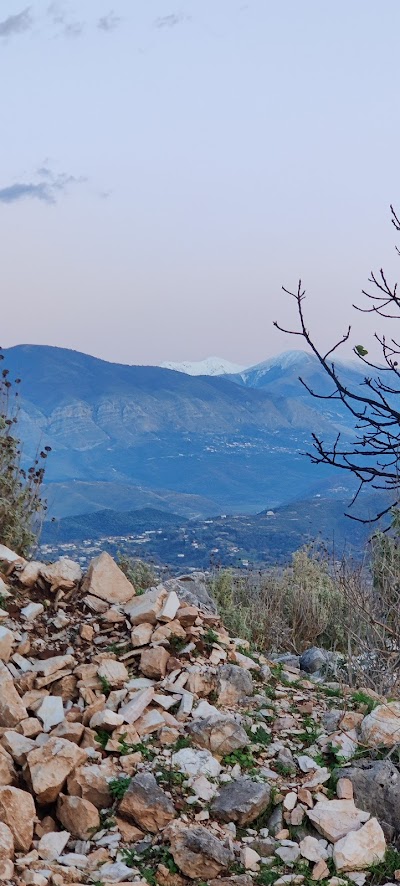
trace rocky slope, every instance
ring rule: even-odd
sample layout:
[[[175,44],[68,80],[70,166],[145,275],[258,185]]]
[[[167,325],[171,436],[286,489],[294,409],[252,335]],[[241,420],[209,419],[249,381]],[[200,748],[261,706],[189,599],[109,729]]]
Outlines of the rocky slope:
[[[42,886],[78,883],[183,886],[191,882],[216,886],[265,886],[322,882],[335,886],[351,882],[362,886],[368,876],[373,884],[390,882],[399,876],[400,854],[386,845],[397,837],[400,826],[400,783],[398,771],[389,759],[374,761],[377,747],[394,754],[400,729],[400,705],[321,678],[328,657],[317,649],[276,662],[250,651],[242,640],[230,638],[221,624],[200,574],[171,580],[139,595],[107,553],[93,560],[85,577],[75,562],[63,559],[53,564],[26,562],[1,545],[0,676],[0,882]],[[352,764],[338,771],[338,762]]]

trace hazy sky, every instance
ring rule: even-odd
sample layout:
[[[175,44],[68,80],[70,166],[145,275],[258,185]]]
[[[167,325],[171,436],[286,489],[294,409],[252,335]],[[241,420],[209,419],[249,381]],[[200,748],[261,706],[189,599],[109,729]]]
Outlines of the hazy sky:
[[[158,363],[164,360],[197,359],[214,354],[248,365],[300,344],[272,330],[272,321],[295,322],[294,311],[280,285],[294,285],[301,274],[309,293],[310,324],[325,341],[342,331],[371,268],[383,266],[396,275],[395,232],[389,221],[389,202],[400,205],[399,0],[176,0],[36,0],[25,6],[18,0],[0,0],[0,72],[1,106],[0,221],[2,306],[1,345],[29,342],[66,346],[124,363]],[[367,342],[366,321],[358,315],[354,342]]]

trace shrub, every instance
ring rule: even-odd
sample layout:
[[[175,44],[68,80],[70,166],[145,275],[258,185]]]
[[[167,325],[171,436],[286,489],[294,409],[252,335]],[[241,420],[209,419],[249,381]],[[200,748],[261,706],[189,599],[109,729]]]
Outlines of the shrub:
[[[128,789],[132,779],[128,776],[121,776],[121,777],[113,779],[109,781],[109,790],[110,794],[114,800],[119,800],[123,798]]]
[[[400,666],[400,514],[396,511],[393,516],[391,531],[387,533],[377,532],[371,539],[367,558],[360,565],[345,559],[338,563],[330,562],[323,552],[314,547],[306,547],[294,553],[290,567],[243,575],[225,570],[215,573],[210,582],[210,590],[216,602],[224,624],[232,635],[247,640],[259,650],[267,652],[293,651],[298,654],[313,643],[343,653],[346,659],[346,682],[353,686],[364,686],[385,695],[397,695],[400,690],[399,670]]]
[[[330,648],[344,649],[347,641],[346,627],[349,615],[343,589],[331,574],[329,562],[322,552],[312,547],[306,547],[293,554],[291,566],[284,569],[272,569],[244,576],[227,571],[219,571],[210,581],[210,590],[216,602],[223,621],[230,633],[247,640],[259,650],[273,652],[292,649],[296,653],[317,642]]]
[[[0,538],[3,543],[13,548],[18,553],[24,556],[28,553],[39,533],[41,519],[47,507],[41,496],[41,489],[45,472],[44,464],[51,447],[47,446],[39,451],[32,465],[27,470],[23,466],[20,440],[16,434],[16,428],[18,421],[18,387],[21,380],[17,378],[13,383],[9,378],[9,370],[3,369],[0,378]],[[0,360],[5,359],[0,348]]]
[[[348,629],[348,646],[349,674],[352,685],[359,685],[371,688],[382,694],[397,694],[400,688],[399,671],[400,655],[400,527],[398,511],[394,512],[390,533],[377,532],[371,539],[369,549],[369,570],[365,567],[357,569],[352,568],[343,560],[338,577],[348,608],[352,614]]]
[[[158,583],[158,579],[154,571],[151,566],[140,559],[130,558],[120,552],[117,556],[117,560],[119,567],[135,588],[136,594],[140,594]]]

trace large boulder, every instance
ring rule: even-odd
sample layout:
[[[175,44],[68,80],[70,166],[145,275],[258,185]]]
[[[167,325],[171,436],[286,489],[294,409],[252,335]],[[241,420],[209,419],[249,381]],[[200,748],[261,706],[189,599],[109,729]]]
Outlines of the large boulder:
[[[91,835],[100,827],[100,817],[98,809],[89,801],[77,796],[68,796],[60,794],[58,798],[57,807],[57,817],[59,821],[70,834],[75,837],[83,840],[90,839]]]
[[[149,624],[154,625],[162,611],[165,600],[167,596],[167,590],[161,585],[155,588],[152,588],[145,593],[131,600],[125,608],[125,612],[129,617],[131,622],[134,627],[143,624]]]
[[[200,718],[195,720],[187,727],[194,743],[200,747],[205,748],[214,754],[221,756],[228,754],[235,750],[246,746],[249,742],[247,734],[241,725],[231,717],[221,714],[217,714],[204,718]]]
[[[393,702],[382,705],[379,705],[368,715],[364,719],[361,724],[361,741],[370,748],[382,746],[392,747],[400,742],[400,702]]]
[[[68,778],[67,783],[68,794],[80,797],[90,801],[95,806],[99,809],[109,806],[111,802],[111,796],[109,790],[109,781],[113,779],[117,776],[117,769],[111,758],[106,758],[100,765],[96,763],[90,763],[77,767]]]
[[[247,697],[253,695],[253,683],[252,678],[248,671],[238,665],[227,664],[220,667],[218,671],[218,704],[222,705],[231,706],[239,704]]]
[[[355,804],[353,800],[322,800],[317,802],[314,808],[307,810],[307,816],[313,824],[317,831],[330,842],[335,843],[351,831],[357,830],[369,819],[369,813],[356,808]]]
[[[269,785],[253,781],[243,777],[225,784],[221,789],[218,795],[214,800],[211,807],[212,814],[218,819],[226,822],[235,821],[240,827],[244,827],[254,820],[268,808],[271,794]]]
[[[189,575],[183,575],[176,578],[171,578],[164,583],[164,587],[169,592],[174,590],[180,601],[187,603],[192,606],[195,606],[204,611],[214,614],[217,612],[216,604],[210,595],[207,588],[205,574],[199,571],[195,571]]]
[[[333,859],[338,873],[350,871],[365,870],[374,864],[383,861],[386,851],[386,844],[384,835],[381,827],[376,819],[371,819],[359,830],[350,832],[336,843],[333,852]]]
[[[46,744],[31,751],[27,756],[27,776],[39,804],[47,804],[55,801],[62,789],[68,777],[74,769],[85,761],[87,757],[86,752],[74,743],[61,738],[50,738]]]
[[[208,776],[214,777],[218,776],[221,770],[221,766],[217,759],[206,749],[198,749],[187,747],[189,748],[183,748],[172,754],[171,761],[173,766],[183,773],[194,777],[202,774]]]
[[[345,778],[351,781],[353,788],[355,801],[358,807],[368,812],[379,820],[387,838],[389,839],[400,834],[400,773],[390,760],[378,760],[362,759],[353,763],[352,767],[336,770],[334,775],[340,778]]]
[[[7,669],[4,664],[0,663],[0,727],[13,727],[19,725],[20,721],[28,717],[28,713],[15,687],[10,673]]]
[[[191,879],[198,879],[205,880],[216,877],[234,861],[234,855],[232,849],[225,846],[221,841],[202,826],[177,829],[171,836],[171,853],[176,864],[185,875]]]
[[[82,571],[80,565],[74,561],[66,557],[61,557],[59,560],[51,564],[41,564],[40,571],[41,577],[51,586],[51,590],[55,590],[59,588],[66,589],[72,588],[75,584],[79,583],[82,577]]]
[[[105,601],[111,604],[123,604],[128,602],[135,594],[135,590],[124,574],[119,568],[111,556],[107,552],[103,552],[92,560],[82,586],[84,591]]]
[[[146,677],[158,680],[166,675],[167,662],[170,656],[167,650],[161,646],[156,647],[144,649],[141,655],[140,664],[140,670]]]
[[[0,787],[0,821],[8,826],[13,836],[16,851],[24,852],[28,852],[32,844],[36,811],[33,798],[30,793],[11,786]]]
[[[301,654],[299,662],[300,669],[307,673],[315,673],[321,669],[327,662],[328,658],[326,651],[318,647],[311,647]]]
[[[157,783],[156,779],[151,773],[141,772],[132,779],[128,789],[119,805],[118,813],[121,817],[133,821],[146,831],[156,833],[164,828],[175,817],[176,813],[174,805]]]

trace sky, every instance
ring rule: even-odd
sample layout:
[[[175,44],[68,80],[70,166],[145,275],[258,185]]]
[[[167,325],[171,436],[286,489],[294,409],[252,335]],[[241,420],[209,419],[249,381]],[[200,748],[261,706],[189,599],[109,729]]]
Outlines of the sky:
[[[392,280],[400,268],[389,211],[390,202],[400,209],[399,143],[400,125],[398,58],[399,0],[123,0],[31,0],[0,0],[0,82],[2,115],[0,148],[1,346],[23,343],[47,344],[77,349],[115,362],[157,364],[167,360],[198,360],[214,354],[247,366],[302,343],[274,330],[273,321],[296,328],[295,304],[280,289],[295,287],[300,276],[306,289],[308,324],[319,345],[330,345],[353,320],[352,342],[368,346],[374,328],[371,318],[351,310],[371,272],[383,266]]]

